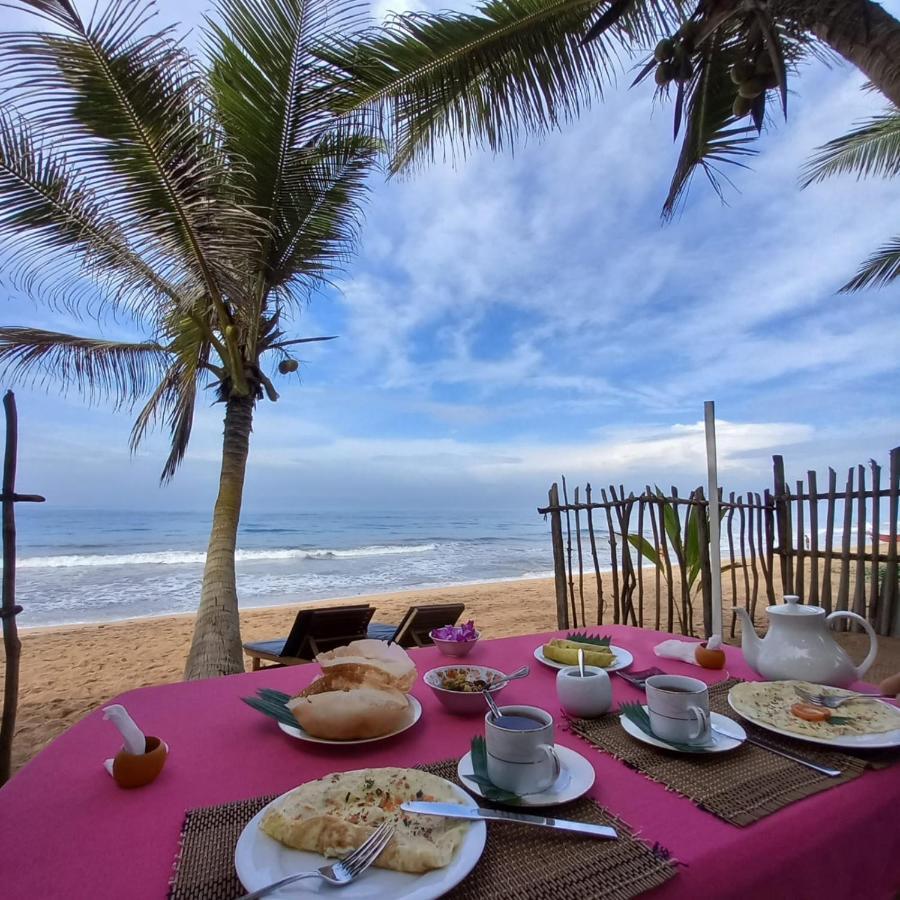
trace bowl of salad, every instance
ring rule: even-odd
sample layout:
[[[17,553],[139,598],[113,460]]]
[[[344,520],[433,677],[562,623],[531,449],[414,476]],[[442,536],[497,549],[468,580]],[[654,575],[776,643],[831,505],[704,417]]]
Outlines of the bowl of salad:
[[[447,656],[459,658],[468,655],[474,647],[481,634],[474,628],[474,623],[471,619],[463,625],[451,625],[431,630],[429,634],[435,645],[441,653]]]

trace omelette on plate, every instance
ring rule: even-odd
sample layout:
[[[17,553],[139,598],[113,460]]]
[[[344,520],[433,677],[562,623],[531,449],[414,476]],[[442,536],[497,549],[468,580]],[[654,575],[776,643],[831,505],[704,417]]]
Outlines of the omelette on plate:
[[[375,862],[377,867],[410,873],[421,873],[447,866],[466,834],[467,824],[460,820],[406,813],[399,808],[403,802],[418,800],[459,803],[459,798],[448,782],[434,775],[414,769],[394,768],[375,768],[333,774],[300,786],[282,797],[263,817],[260,826],[264,833],[290,848],[318,853],[327,857],[342,857],[359,846],[385,821],[392,821],[395,827],[394,836]]]
[[[796,734],[824,739],[837,737],[879,734],[900,728],[900,710],[887,704],[870,700],[850,702],[831,712],[804,704],[794,688],[798,687],[814,694],[822,693],[833,696],[850,696],[855,692],[798,681],[786,680],[769,682],[741,682],[730,689],[729,696],[736,710],[747,717]],[[806,717],[816,715],[817,721],[811,721]]]

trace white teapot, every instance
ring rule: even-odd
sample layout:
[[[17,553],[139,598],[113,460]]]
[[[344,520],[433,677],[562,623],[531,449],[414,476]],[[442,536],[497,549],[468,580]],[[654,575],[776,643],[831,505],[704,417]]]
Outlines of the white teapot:
[[[751,618],[743,608],[735,608],[742,622],[742,650],[747,663],[766,680],[799,680],[839,687],[844,687],[863,677],[874,661],[877,653],[877,637],[871,625],[860,615],[847,611],[836,611],[827,616],[821,607],[799,604],[799,596],[785,595],[783,605],[768,606],[767,610],[770,624],[766,637],[761,639],[755,632]],[[847,654],[834,640],[828,628],[828,623],[839,618],[847,618],[859,622],[868,634],[870,645],[868,654],[860,666],[855,666]]]

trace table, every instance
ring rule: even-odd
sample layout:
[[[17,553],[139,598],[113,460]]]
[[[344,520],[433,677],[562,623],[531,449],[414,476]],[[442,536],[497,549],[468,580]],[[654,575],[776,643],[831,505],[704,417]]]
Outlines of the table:
[[[7,900],[66,897],[99,900],[159,900],[165,898],[184,814],[190,808],[281,792],[335,770],[432,762],[466,752],[479,720],[448,715],[420,679],[413,691],[423,704],[424,716],[414,728],[387,741],[354,748],[319,746],[289,739],[274,723],[239,701],[264,686],[297,693],[318,673],[318,666],[308,665],[134,690],[110,701],[124,704],[146,733],[161,736],[172,750],[164,772],[150,787],[121,791],[101,766],[117,749],[117,734],[97,709],[39,753],[0,792],[0,893]],[[798,802],[744,829],[727,824],[585,743],[578,736],[557,728],[557,741],[589,757],[597,773],[592,795],[650,841],[660,841],[682,865],[674,879],[646,895],[654,900],[693,898],[866,898],[892,898],[900,884],[900,766],[865,773],[860,779]],[[556,713],[555,672],[532,659],[533,648],[557,633],[481,641],[469,660],[509,671],[529,661],[533,673],[504,690],[503,702],[535,704]],[[664,634],[612,625],[601,630],[634,654],[636,670],[660,663],[651,650]],[[727,648],[726,672],[709,671],[671,660],[661,662],[666,671],[692,675],[713,683],[728,675],[754,678],[737,648]],[[420,673],[447,662],[433,647],[411,651]],[[613,678],[615,703],[643,696],[620,679]]]

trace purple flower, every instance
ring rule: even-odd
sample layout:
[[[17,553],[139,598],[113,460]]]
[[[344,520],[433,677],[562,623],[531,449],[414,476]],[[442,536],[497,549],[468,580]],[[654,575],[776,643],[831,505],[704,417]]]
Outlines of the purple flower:
[[[470,620],[463,625],[459,626],[451,625],[432,630],[432,638],[442,640],[460,642],[475,641],[478,636],[474,625],[474,621]]]

